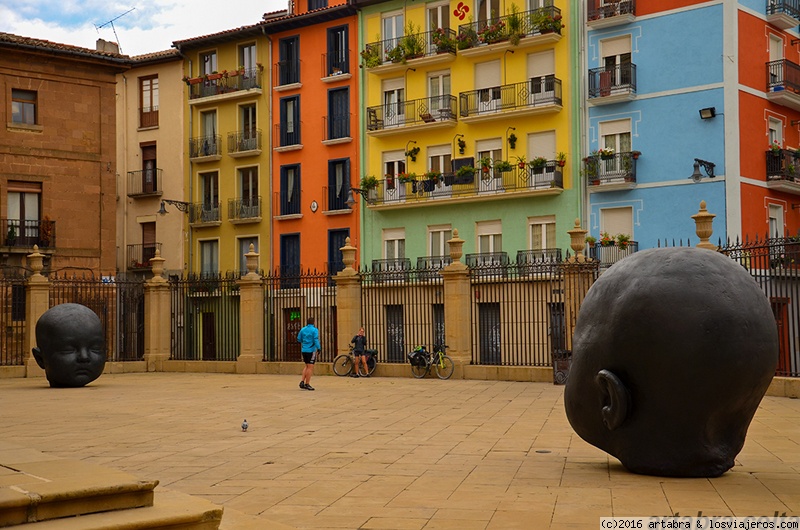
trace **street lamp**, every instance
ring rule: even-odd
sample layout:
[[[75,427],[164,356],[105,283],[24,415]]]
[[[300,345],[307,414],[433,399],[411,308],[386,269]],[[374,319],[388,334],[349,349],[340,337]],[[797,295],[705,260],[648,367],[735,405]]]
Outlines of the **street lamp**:
[[[188,208],[190,203],[186,202],[167,199],[162,199],[161,202],[159,211],[157,213],[163,216],[169,213],[166,211],[165,204],[169,204],[174,206],[180,211],[184,213],[188,213]]]
[[[693,167],[694,171],[688,178],[695,182],[699,182],[703,177],[700,171],[701,165],[709,178],[714,178],[715,176],[714,172],[715,164],[710,162],[695,158]]]

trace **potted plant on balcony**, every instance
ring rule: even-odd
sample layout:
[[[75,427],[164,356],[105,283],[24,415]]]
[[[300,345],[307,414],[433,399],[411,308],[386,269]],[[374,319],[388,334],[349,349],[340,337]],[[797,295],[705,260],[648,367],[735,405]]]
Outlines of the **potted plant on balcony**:
[[[417,156],[420,151],[420,147],[416,146],[415,146],[404,153],[406,157],[410,158],[412,160],[411,161],[415,162]]]
[[[39,230],[39,239],[40,245],[44,248],[49,247],[52,239],[53,233],[53,223],[47,214],[42,219],[40,223]]]
[[[527,164],[527,161],[524,155],[523,156],[519,156],[515,157],[517,164],[518,169],[523,170],[524,170]]]
[[[476,46],[478,42],[478,35],[471,22],[471,16],[470,19],[470,24],[465,27],[463,26],[459,28],[459,32],[456,38],[456,45],[458,50],[464,50]]]
[[[448,31],[443,28],[438,28],[432,32],[432,41],[435,47],[437,53],[454,53],[456,49],[456,42],[455,38],[451,37]]]
[[[589,247],[594,247],[597,241],[595,237],[590,235],[586,235],[585,241]]]
[[[484,178],[488,178],[488,175],[491,169],[492,164],[492,160],[489,156],[485,156],[479,159],[478,164],[484,176]]]
[[[8,246],[16,246],[17,236],[16,226],[13,224],[9,224],[7,233],[6,244]]]
[[[566,164],[566,154],[563,152],[559,152],[556,157],[556,162],[558,166],[563,168]]]
[[[504,160],[499,160],[501,161],[496,161],[494,164],[494,169],[498,172],[506,172],[512,170],[513,165],[509,162]]]
[[[419,28],[415,26],[413,22],[410,22],[405,28],[405,35],[400,39],[399,46],[403,51],[403,60],[416,58],[425,55],[425,40],[419,32]]]
[[[630,242],[630,235],[626,234],[621,234],[621,233],[616,235],[616,242],[617,246],[621,249],[627,249],[628,246]]]
[[[398,180],[402,183],[407,183],[416,181],[417,175],[414,173],[410,173],[402,172],[397,175]],[[391,175],[387,175],[387,177],[391,177]]]
[[[616,236],[612,236],[605,232],[601,232],[600,237],[601,235],[599,242],[601,247],[606,247],[613,246],[615,243]]]
[[[782,147],[777,141],[773,141],[769,146],[769,150],[772,156],[779,157],[781,153],[782,149]]]
[[[608,160],[614,157],[614,148],[610,148],[604,147],[597,150],[593,155],[595,154],[603,160]]]
[[[583,159],[584,164],[583,173],[585,174],[591,185],[599,185],[600,183],[598,176],[599,176],[599,158],[596,154],[592,154],[592,155]]]
[[[442,177],[442,172],[432,169],[424,174],[423,189],[424,191],[429,192],[433,191],[435,187],[440,181]]]
[[[456,172],[455,177],[454,184],[468,184],[472,183],[474,179],[475,169],[474,167],[467,165],[458,168]]]
[[[505,31],[506,23],[502,20],[496,20],[495,22],[486,24],[478,30],[478,41],[488,44],[492,44],[498,42],[507,38],[507,35]]]
[[[512,2],[510,9],[510,13],[507,18],[508,35],[509,41],[512,45],[517,46],[519,43],[523,34],[522,25],[522,17],[518,6]]]
[[[543,173],[545,167],[547,163],[547,159],[541,156],[537,156],[532,159],[529,164],[533,171],[533,173],[539,174]]]
[[[360,182],[360,188],[369,191],[374,190],[377,188],[379,181],[375,176],[371,175],[365,175]]]
[[[380,49],[378,46],[371,44],[367,44],[364,50],[360,53],[362,60],[362,66],[368,68],[373,68],[378,66],[381,64]]]

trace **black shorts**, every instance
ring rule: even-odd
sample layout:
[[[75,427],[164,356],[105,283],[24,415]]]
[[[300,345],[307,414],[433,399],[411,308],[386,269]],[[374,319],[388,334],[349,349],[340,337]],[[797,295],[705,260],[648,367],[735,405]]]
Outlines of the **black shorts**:
[[[315,364],[316,356],[316,352],[302,352],[302,354],[303,360],[305,364]]]
[[[364,351],[355,351],[354,349],[353,353],[353,357],[358,357],[366,355],[366,352]]]

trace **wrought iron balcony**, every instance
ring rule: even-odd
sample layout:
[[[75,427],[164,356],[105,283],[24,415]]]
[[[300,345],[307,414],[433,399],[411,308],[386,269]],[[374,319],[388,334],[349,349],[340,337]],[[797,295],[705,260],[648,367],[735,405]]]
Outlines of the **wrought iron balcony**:
[[[232,221],[259,220],[262,215],[262,203],[261,196],[255,197],[228,199],[228,219]]]
[[[262,145],[262,133],[261,129],[247,129],[228,134],[228,153],[234,157],[239,156],[252,155],[260,153]]]
[[[772,102],[800,111],[800,65],[785,59],[767,62],[767,99]]]
[[[0,234],[3,234],[2,246],[31,249],[35,244],[41,249],[56,248],[56,222],[46,217],[40,220],[0,219]]]
[[[456,52],[456,35],[454,30],[450,29],[439,28],[431,31],[402,36],[366,44],[365,49],[361,52],[362,64],[367,69],[394,64],[401,68],[409,61],[425,57],[437,56],[443,54],[451,54],[447,59],[452,59]]]
[[[352,113],[339,116],[323,116],[323,142],[336,143],[336,140],[344,141],[345,140],[351,140],[350,125],[352,118]]]
[[[156,250],[161,251],[161,243],[150,243],[148,244],[135,244],[127,245],[126,259],[128,266],[128,270],[150,270],[151,266],[150,259],[156,256]]]
[[[632,63],[624,63],[608,68],[602,67],[589,70],[588,75],[589,98],[595,104],[614,103],[635,98],[637,88],[636,65]]]
[[[782,149],[780,150],[767,150],[766,155],[766,176],[768,188],[796,194],[800,194],[800,153],[793,151]]]
[[[262,86],[262,72],[260,67],[255,68],[221,73],[187,80],[190,90],[190,100],[206,97],[232,93],[254,89],[260,89]]]
[[[516,262],[518,266],[528,265],[532,265],[544,263],[558,263],[562,261],[562,252],[560,248],[554,248],[552,249],[518,250],[516,257]]]
[[[220,158],[222,154],[222,146],[221,135],[211,135],[207,136],[193,137],[189,139],[189,157],[193,159],[198,158],[204,158],[209,157]]]
[[[274,128],[273,140],[274,144],[273,147],[277,150],[281,151],[298,149],[302,148],[301,137],[301,128],[302,122],[297,121],[290,125],[286,123],[275,123]]]
[[[392,259],[373,259],[371,264],[374,281],[402,281],[407,279],[411,268],[411,262],[409,258],[396,258]]]
[[[139,108],[140,123],[139,127],[142,128],[157,127],[159,124],[159,117],[158,106],[151,107]]]
[[[485,45],[489,45],[508,40],[512,44],[519,44],[520,39],[532,36],[550,34],[561,35],[562,19],[561,10],[554,6],[547,6],[534,10],[509,14],[504,16],[494,17],[489,20],[481,20],[460,25],[456,39],[458,50],[467,50]]]
[[[596,0],[587,0],[587,23],[593,28],[600,28],[630,22],[635,18],[635,0],[603,0],[599,2]]]
[[[461,118],[465,120],[478,117],[490,117],[497,114],[504,114],[516,111],[549,111],[560,110],[562,103],[562,89],[561,80],[551,75],[540,77],[532,78],[525,82],[503,85],[459,93],[459,105]]]
[[[595,155],[587,157],[583,160],[584,166],[584,173],[587,179],[589,186],[603,186],[620,184],[625,188],[630,188],[635,187],[636,181],[636,173],[637,161],[640,155],[638,151],[617,153],[609,156],[599,156]],[[616,190],[620,186],[615,186]]]
[[[329,187],[323,187],[323,199],[324,197],[323,211],[345,211],[349,212],[351,207],[346,204],[348,193],[350,189],[349,184],[345,178],[339,186]]]
[[[334,78],[338,76],[342,76],[350,73],[349,62],[350,50],[339,50],[333,53],[322,53],[322,78]]]
[[[800,0],[769,0],[766,4],[766,12],[767,22],[781,29],[785,30],[795,28],[800,24]]]
[[[189,218],[190,224],[221,223],[220,206],[219,202],[214,202],[212,203],[197,203],[189,204],[188,212]]]
[[[162,169],[158,168],[147,169],[128,172],[128,178],[127,197],[161,196],[163,191],[162,186]]]
[[[452,259],[451,256],[426,256],[424,257],[418,257],[416,267],[417,269],[436,270],[440,270],[452,263]]]
[[[456,124],[456,98],[450,94],[369,107],[367,109],[367,133],[386,132],[412,126],[424,126],[428,124],[445,123],[449,125]]]
[[[504,252],[490,252],[486,253],[470,253],[465,255],[465,263],[471,270],[471,276],[506,276],[509,263],[508,253]]]
[[[629,241],[623,244],[614,241],[612,245],[602,245],[598,242],[588,248],[588,256],[593,259],[599,261],[601,270],[606,269],[618,261],[638,251],[638,242],[634,241]]]
[[[292,85],[300,83],[300,67],[299,60],[294,61],[280,60],[274,65],[275,71],[276,88],[288,85]]]

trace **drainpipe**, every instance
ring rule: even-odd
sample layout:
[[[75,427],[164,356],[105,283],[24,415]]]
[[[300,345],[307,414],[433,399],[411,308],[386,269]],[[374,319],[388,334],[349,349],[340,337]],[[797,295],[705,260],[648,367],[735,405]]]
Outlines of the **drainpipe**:
[[[193,269],[193,232],[191,223],[187,218],[188,228],[188,259],[186,264],[187,274],[191,274]],[[191,203],[193,195],[193,163],[189,156],[189,194],[187,202]],[[189,102],[189,98],[187,98],[187,105],[189,117],[189,138],[193,130],[193,117],[192,108]],[[189,69],[188,75],[192,76],[192,60],[181,51],[180,47],[176,46],[177,51],[181,57],[188,61]],[[183,181],[181,184],[181,191],[183,191]],[[188,216],[188,212],[181,214]],[[181,220],[183,224],[183,216]],[[180,147],[183,148],[185,144]]]
[[[269,262],[268,273],[274,270],[274,253],[272,250],[274,246],[274,223],[272,217],[273,162],[272,136],[274,131],[273,122],[272,77],[272,67],[266,69],[268,73],[266,82],[268,97],[267,96],[268,114],[268,153],[267,157],[268,163],[268,177],[266,180],[268,184],[267,189],[268,193],[267,197],[269,205],[269,227],[268,231],[269,237],[268,252]],[[269,60],[267,64],[272,65],[272,56],[273,42],[270,36],[266,31],[265,25],[261,25],[261,30],[268,43],[268,56]],[[263,256],[264,252],[263,247],[259,253]],[[263,267],[263,259],[261,262]]]

